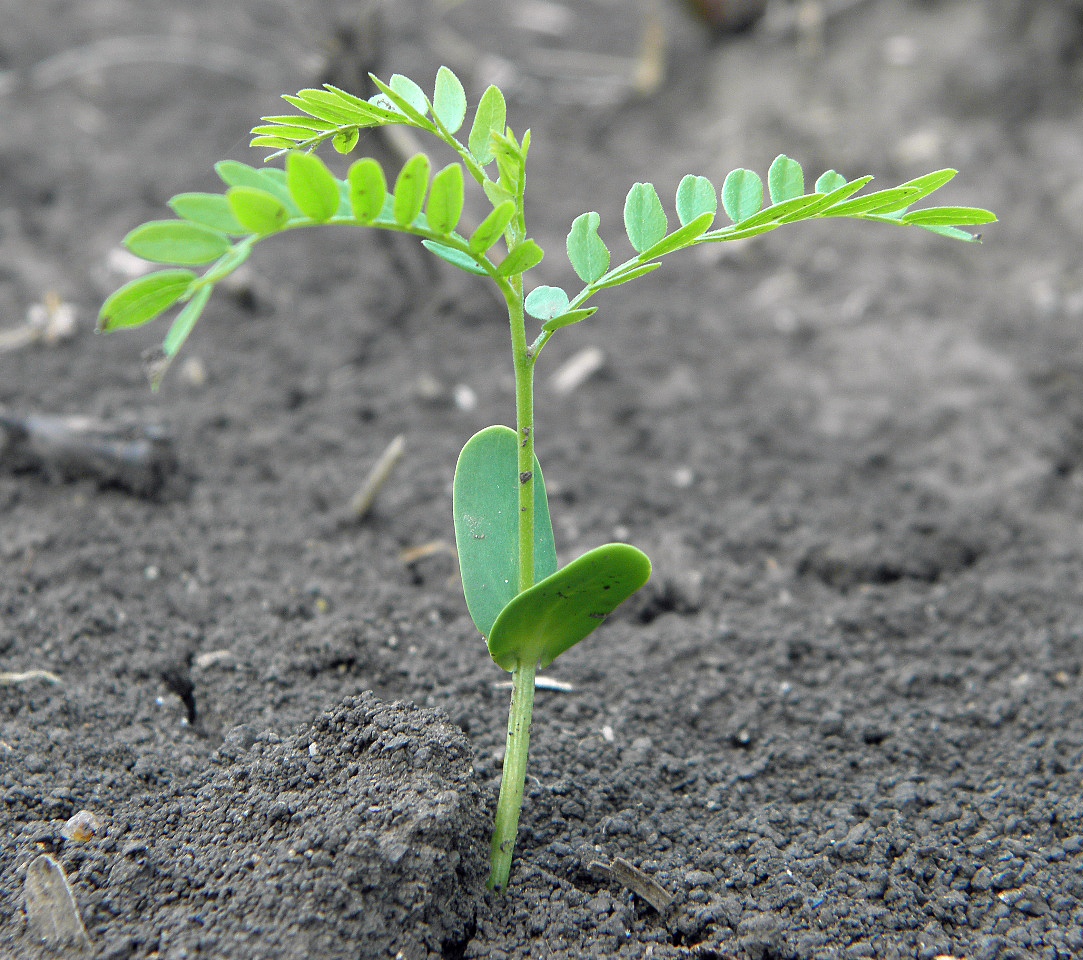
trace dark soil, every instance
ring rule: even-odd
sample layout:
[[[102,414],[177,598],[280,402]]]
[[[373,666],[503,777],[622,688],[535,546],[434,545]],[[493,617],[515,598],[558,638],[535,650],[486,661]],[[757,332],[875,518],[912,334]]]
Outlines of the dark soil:
[[[825,3],[822,36],[790,30],[796,8],[778,0],[753,32],[716,39],[669,5],[667,85],[643,98],[629,90],[641,19],[632,3],[507,4],[517,18],[501,27],[491,2],[387,4],[383,38],[369,43],[356,4],[314,0],[1,0],[0,14],[0,317],[8,330],[50,295],[77,308],[74,338],[0,353],[0,400],[8,417],[80,415],[155,441],[169,453],[148,473],[50,457],[10,431],[0,470],[0,670],[51,672],[0,687],[0,954],[46,957],[26,923],[22,887],[28,863],[48,852],[66,871],[96,956],[112,958],[852,958],[1066,958],[1083,956],[1083,116],[1079,103],[1077,4],[960,1]],[[540,364],[538,442],[563,557],[624,537],[653,557],[654,582],[595,636],[548,671],[573,689],[539,691],[519,854],[506,896],[485,892],[487,840],[504,742],[508,692],[464,609],[451,550],[451,472],[459,448],[477,428],[513,417],[505,321],[485,286],[403,244],[361,232],[314,232],[265,244],[231,291],[216,299],[158,395],[148,389],[140,356],[162,340],[162,326],[105,339],[92,333],[98,303],[128,276],[118,240],[181,190],[215,189],[214,160],[251,157],[245,133],[282,93],[330,79],[358,90],[368,67],[429,82],[444,61],[478,94],[491,79],[507,89],[514,129],[531,128],[532,233],[551,254],[532,280],[572,284],[560,250],[571,218],[593,207],[616,238],[627,186],[651,178],[668,197],[683,174],[766,168],[776,153],[891,184],[945,165],[964,171],[943,197],[1000,213],[983,246],[954,244],[924,233],[831,221],[676,258],[652,278],[609,292],[597,317],[555,339]],[[370,517],[357,524],[345,509],[366,471],[399,433],[408,451]],[[675,898],[661,914],[604,869],[622,857]],[[604,351],[602,370],[567,394],[550,376],[586,348]],[[65,821],[84,810],[98,820],[93,837],[73,840]]]

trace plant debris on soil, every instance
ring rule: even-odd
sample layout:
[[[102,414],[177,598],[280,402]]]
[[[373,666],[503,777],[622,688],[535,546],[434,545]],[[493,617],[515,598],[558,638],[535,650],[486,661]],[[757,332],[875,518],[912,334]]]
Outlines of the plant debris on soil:
[[[774,960],[1083,957],[1083,122],[1079,4],[1066,0],[771,1],[748,31],[720,34],[679,3],[341,2],[334,0],[197,0],[172,6],[125,0],[0,0],[0,330],[0,611],[0,954],[17,958],[628,958]],[[476,429],[512,416],[503,313],[486,288],[401,239],[333,229],[269,242],[207,313],[157,395],[148,389],[143,356],[160,345],[164,328],[94,337],[96,308],[134,269],[118,241],[179,191],[216,189],[212,163],[227,156],[254,162],[246,132],[288,92],[328,81],[364,94],[368,70],[430,79],[445,62],[467,82],[473,102],[490,81],[507,91],[511,126],[532,129],[530,232],[550,254],[531,282],[568,282],[560,253],[571,219],[589,205],[615,226],[629,185],[651,179],[665,198],[687,172],[720,178],[736,165],[765,171],[776,153],[886,183],[947,165],[962,171],[945,193],[999,213],[982,246],[864,225],[820,223],[678,258],[635,286],[616,289],[542,361],[537,442],[562,553],[626,537],[652,556],[655,580],[581,650],[570,651],[540,684],[517,860],[506,896],[486,893],[487,838],[503,758],[506,689],[462,603],[452,549],[451,480],[457,450]],[[394,440],[398,461],[359,519],[349,504]],[[64,336],[26,335],[43,303],[67,309]],[[388,161],[415,147],[375,136],[358,148]],[[596,357],[586,375],[550,380],[579,356]]]

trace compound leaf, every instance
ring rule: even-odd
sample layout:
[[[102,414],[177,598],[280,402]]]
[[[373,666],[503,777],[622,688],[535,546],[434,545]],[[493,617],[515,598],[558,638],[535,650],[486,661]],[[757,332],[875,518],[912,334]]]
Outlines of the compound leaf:
[[[393,214],[396,223],[403,227],[411,224],[421,212],[428,188],[430,167],[430,160],[425,154],[419,153],[410,158],[403,166],[396,180],[394,191]]]
[[[511,599],[499,613],[489,633],[487,644],[492,659],[504,670],[513,671],[519,663],[537,662],[541,668],[547,667],[560,655],[592,633],[614,610],[647,582],[652,571],[648,557],[636,548],[622,543],[611,543],[590,551]]]
[[[453,232],[460,221],[464,203],[464,179],[462,167],[459,163],[452,163],[441,170],[433,177],[426,207],[426,214],[430,228],[437,233],[446,234]]]
[[[600,222],[600,214],[592,211],[581,214],[574,220],[567,238],[567,255],[577,275],[586,283],[592,283],[599,279],[607,270],[610,262],[610,253],[598,233]]]
[[[98,328],[104,332],[143,325],[158,316],[182,298],[197,275],[190,270],[182,269],[167,269],[152,273],[128,282],[108,297],[99,312]]]
[[[499,614],[518,591],[518,526],[520,477],[518,463],[518,438],[515,431],[505,426],[495,425],[481,430],[466,443],[458,459],[453,483],[453,508],[457,549],[464,592],[469,612],[480,633],[487,636]],[[533,471],[535,524],[534,545],[535,583],[549,576],[557,570],[556,550],[544,482],[536,456]]]
[[[515,246],[497,268],[497,276],[507,277],[522,274],[540,263],[545,255],[542,249],[534,240],[526,239]]]
[[[291,196],[299,209],[305,216],[318,223],[326,222],[337,212],[340,201],[339,183],[323,161],[313,153],[293,152],[288,155],[286,162],[287,185]]]
[[[686,225],[704,213],[717,213],[718,197],[713,183],[705,177],[688,174],[681,180],[676,192],[676,207],[679,220],[682,225]]]
[[[469,254],[456,248],[423,238],[422,245],[431,252],[442,259],[463,270],[474,275],[487,276],[487,271]]]
[[[469,135],[468,146],[471,153],[480,165],[485,166],[495,157],[492,139],[493,134],[503,134],[506,124],[506,104],[504,96],[500,89],[494,85],[490,85],[481,97]]]
[[[552,286],[542,285],[532,290],[526,297],[524,305],[527,314],[536,319],[544,321],[550,320],[568,311],[570,301],[567,293],[561,288]]]
[[[729,172],[724,182],[722,192],[722,202],[725,211],[733,222],[737,223],[758,213],[763,205],[763,186],[761,178],[752,170],[741,168]]]
[[[781,153],[771,164],[768,174],[768,182],[769,192],[772,202],[776,204],[799,197],[804,194],[804,177],[801,165],[796,161]]]
[[[262,190],[248,187],[233,187],[226,194],[231,209],[238,222],[250,233],[265,235],[276,232],[284,227],[289,217],[288,211],[283,203],[276,197]]]
[[[232,247],[227,235],[216,230],[183,220],[161,220],[146,223],[132,230],[124,239],[123,243],[133,254],[149,261],[184,266],[195,266],[210,263],[222,256]]]
[[[467,98],[462,83],[453,71],[442,65],[437,72],[433,102],[433,113],[449,134],[455,134],[463,125],[467,109]]]
[[[507,200],[495,207],[476,229],[469,239],[469,246],[474,253],[483,254],[494,245],[501,236],[516,214],[517,207],[514,200]]]
[[[379,162],[372,158],[364,158],[352,164],[347,174],[350,201],[354,217],[360,224],[370,224],[380,216],[386,202],[387,190],[385,174]]]
[[[649,183],[635,183],[628,192],[625,203],[624,212],[625,227],[630,241],[637,253],[642,253],[657,243],[666,235],[668,228],[668,220],[655,187]]]

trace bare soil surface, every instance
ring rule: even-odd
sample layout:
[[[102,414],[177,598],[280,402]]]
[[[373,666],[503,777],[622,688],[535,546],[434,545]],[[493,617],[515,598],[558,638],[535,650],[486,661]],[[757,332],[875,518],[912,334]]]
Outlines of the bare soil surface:
[[[1083,957],[1083,121],[1075,66],[1080,21],[1077,4],[902,0],[794,5],[777,0],[752,32],[715,39],[678,4],[665,5],[666,81],[647,95],[634,92],[644,13],[635,3],[387,3],[380,37],[362,28],[358,5],[320,0],[0,0],[0,321],[6,338],[39,304],[75,308],[73,332],[0,352],[0,671],[0,778],[0,955],[112,958],[680,958],[754,960]],[[980,246],[866,224],[816,224],[676,258],[652,277],[599,299],[601,313],[555,339],[540,362],[538,439],[562,558],[617,537],[641,546],[656,564],[653,583],[597,634],[547,671],[571,689],[539,690],[518,858],[506,896],[485,892],[487,837],[501,767],[508,692],[464,609],[451,547],[451,474],[458,449],[477,428],[513,418],[505,324],[486,287],[404,244],[359,231],[316,231],[264,244],[234,288],[215,300],[159,394],[149,391],[140,357],[165,334],[161,326],[106,338],[92,333],[97,305],[131,274],[118,240],[183,190],[215,189],[214,160],[250,159],[246,131],[286,93],[327,80],[361,91],[367,68],[431,81],[440,62],[455,68],[475,99],[489,81],[505,87],[514,129],[532,128],[530,232],[550,253],[531,281],[572,284],[561,246],[573,216],[593,207],[618,247],[623,196],[631,182],[651,179],[668,198],[683,174],[766,168],[776,153],[889,185],[946,165],[963,170],[944,200],[992,207],[1001,217]],[[44,948],[23,903],[28,865],[48,853],[67,875],[90,945]],[[20,433],[30,416],[90,417],[126,442],[83,456]],[[398,434],[407,453],[364,523],[346,510],[365,473]],[[674,900],[660,912],[625,886],[617,857],[652,877]],[[586,350],[601,350],[601,369],[567,392],[553,376]],[[376,138],[359,149],[391,158],[395,146]]]

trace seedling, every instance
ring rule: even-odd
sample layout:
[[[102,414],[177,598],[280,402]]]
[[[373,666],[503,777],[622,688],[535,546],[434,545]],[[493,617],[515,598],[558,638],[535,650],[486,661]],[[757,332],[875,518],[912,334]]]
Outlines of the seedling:
[[[651,576],[650,560],[637,548],[620,542],[599,546],[560,569],[542,472],[535,455],[534,369],[545,346],[560,330],[593,316],[595,294],[653,273],[664,256],[701,244],[745,239],[800,221],[844,217],[924,229],[956,240],[979,240],[964,228],[996,221],[991,211],[969,207],[911,208],[953,179],[956,170],[938,170],[892,188],[863,194],[872,176],[849,179],[830,169],[807,191],[800,163],[782,154],[769,166],[767,185],[749,168],[729,172],[720,191],[705,177],[689,174],[676,187],[674,228],[652,183],[635,183],[627,194],[623,223],[634,254],[614,266],[595,211],[576,217],[567,238],[567,256],[583,287],[573,294],[548,284],[525,291],[524,275],[543,259],[543,251],[527,233],[525,199],[530,130],[519,138],[507,124],[505,96],[493,85],[482,94],[464,142],[458,138],[469,111],[463,85],[450,68],[440,67],[431,99],[415,82],[399,74],[375,83],[380,92],[367,101],[330,85],[284,97],[299,113],[262,118],[250,144],[273,151],[268,159],[285,158],[283,167],[256,168],[231,160],[216,165],[225,193],[182,193],[169,201],[177,219],[151,221],[133,230],[124,241],[131,253],[166,267],[132,281],[107,298],[98,323],[103,332],[139,326],[180,305],[165,338],[155,384],[189,335],[217,285],[248,259],[256,243],[286,231],[323,224],[363,226],[413,235],[433,254],[496,285],[508,309],[515,390],[515,427],[491,425],[470,438],[460,455],[454,477],[454,527],[466,605],[496,664],[512,674],[512,695],[503,774],[492,841],[490,888],[507,887],[523,796],[536,673],[586,637]],[[441,141],[457,158],[434,174],[427,154],[412,155],[391,181],[377,159],[358,159],[339,180],[313,151],[326,142],[343,155],[357,148],[361,131],[389,125],[412,127]],[[480,186],[491,210],[474,229],[461,228],[467,177]],[[729,223],[717,226],[719,200]]]

